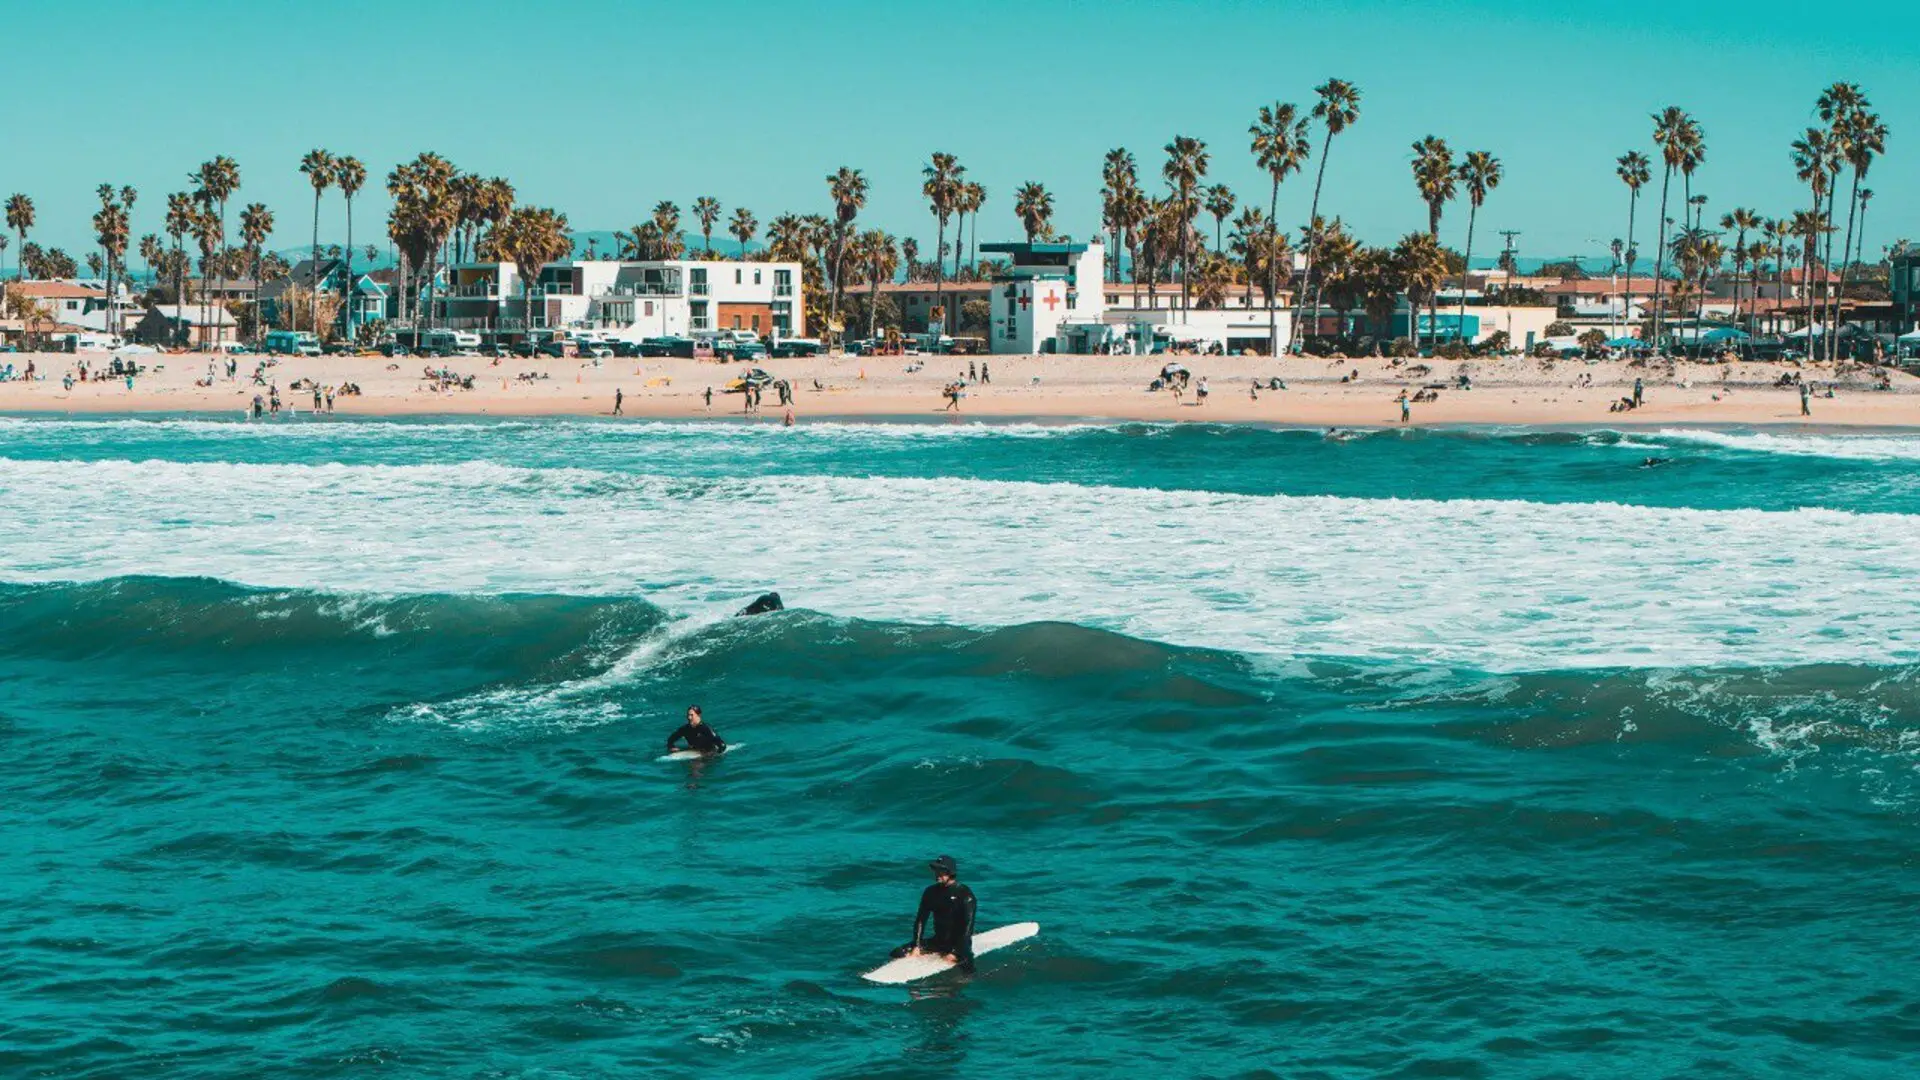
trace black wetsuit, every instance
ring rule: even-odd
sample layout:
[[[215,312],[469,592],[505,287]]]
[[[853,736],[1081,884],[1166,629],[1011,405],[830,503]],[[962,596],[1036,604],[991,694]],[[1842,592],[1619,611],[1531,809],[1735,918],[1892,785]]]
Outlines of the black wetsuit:
[[[894,956],[904,955],[917,946],[927,952],[953,955],[962,970],[971,970],[973,955],[972,943],[976,909],[975,897],[968,887],[957,882],[950,884],[933,883],[923,891],[914,924],[913,941],[895,951]],[[926,933],[930,916],[932,924],[932,935]]]
[[[723,752],[727,745],[725,741],[711,726],[704,723],[698,725],[686,723],[672,733],[667,740],[667,750],[670,754],[677,749],[676,743],[684,739],[687,744],[686,748],[704,753],[716,753]]]

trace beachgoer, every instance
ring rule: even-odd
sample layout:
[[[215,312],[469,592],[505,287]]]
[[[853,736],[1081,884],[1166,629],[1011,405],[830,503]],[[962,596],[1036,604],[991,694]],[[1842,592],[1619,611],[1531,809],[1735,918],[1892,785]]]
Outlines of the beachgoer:
[[[977,378],[977,371],[975,362],[970,360],[968,364],[967,373],[967,381],[975,381]]]
[[[1642,379],[1636,376],[1633,386],[1633,401],[1636,408],[1643,404],[1643,396],[1644,388]]]
[[[1802,416],[1810,416],[1810,393],[1808,384],[1802,383],[1800,387],[1800,407]]]
[[[707,412],[711,411],[713,393],[710,385],[704,390],[704,398],[705,408]]]
[[[624,396],[622,388],[616,388],[615,400],[612,415],[619,416],[623,414],[623,404]]]
[[[335,394],[333,386],[328,386],[325,392],[325,412],[329,414],[334,414],[334,402]]]
[[[784,426],[789,427],[794,426],[794,413],[792,408],[788,407],[785,413],[784,420]]]
[[[1196,387],[1196,392],[1197,404],[1205,405],[1209,392],[1209,387],[1206,379],[1203,375],[1199,380]]]
[[[941,855],[929,864],[936,881],[922,892],[913,927],[913,936],[910,942],[892,951],[895,958],[911,955],[938,954],[955,963],[962,971],[971,972],[973,968],[973,940],[977,901],[971,890],[957,880],[957,863],[951,856]],[[927,934],[929,919],[932,924],[932,934]]]
[[[1259,383],[1256,378],[1250,385],[1250,397],[1252,401],[1257,401],[1259,397]]]
[[[724,739],[710,726],[704,723],[701,707],[695,705],[688,708],[686,715],[686,722],[668,737],[666,745],[667,752],[671,753],[679,749],[675,743],[685,740],[686,748],[705,754],[723,753],[727,745]]]
[[[980,378],[980,382],[984,384],[991,382],[988,369],[988,365],[986,361],[981,361],[979,370]]]
[[[1400,394],[1398,399],[1401,409],[1401,422],[1406,423],[1410,422],[1410,402],[1407,392],[1403,389]]]
[[[316,413],[320,412],[323,407],[323,392],[319,384],[315,383],[312,386],[312,411]]]

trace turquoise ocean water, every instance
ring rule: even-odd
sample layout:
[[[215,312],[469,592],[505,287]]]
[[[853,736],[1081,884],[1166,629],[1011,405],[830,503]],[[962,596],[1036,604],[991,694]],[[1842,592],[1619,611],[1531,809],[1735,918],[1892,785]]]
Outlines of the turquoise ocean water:
[[[0,1075],[28,1077],[643,1076],[1910,1077],[1920,1056],[1920,605],[1920,437],[1736,432],[1323,434],[1198,426],[743,426],[547,421],[0,420]],[[906,936],[927,858],[956,855],[988,925],[1038,920],[1042,937],[984,960],[978,975],[903,991],[857,978]],[[663,736],[695,701],[742,752],[701,766],[655,761]],[[746,621],[729,613],[769,588],[795,610]]]

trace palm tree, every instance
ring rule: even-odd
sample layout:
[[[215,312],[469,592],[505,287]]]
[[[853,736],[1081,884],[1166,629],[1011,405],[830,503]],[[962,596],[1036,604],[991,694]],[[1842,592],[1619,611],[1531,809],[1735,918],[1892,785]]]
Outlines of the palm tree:
[[[1409,335],[1418,348],[1417,318],[1422,298],[1432,301],[1447,275],[1447,264],[1444,252],[1433,234],[1416,232],[1403,237],[1394,250],[1393,265],[1399,285],[1406,293],[1409,305]]]
[[[1237,204],[1235,196],[1226,184],[1216,184],[1206,190],[1204,204],[1208,213],[1216,218],[1216,236],[1215,253],[1220,254],[1223,250],[1223,231],[1225,219],[1233,214]]]
[[[24,255],[27,242],[26,235],[36,224],[36,213],[34,203],[28,195],[21,193],[15,193],[9,197],[5,205],[5,218],[7,226],[19,236],[20,252],[16,253],[16,279],[24,279],[24,272],[18,260]]]
[[[913,281],[918,280],[917,264],[919,251],[917,240],[911,237],[905,237],[900,242],[901,259],[905,267],[907,281]]]
[[[843,291],[844,260],[847,232],[866,202],[868,193],[868,182],[859,170],[843,166],[826,178],[835,211],[833,230],[834,260],[830,325],[838,323],[838,304]]]
[[[1131,192],[1138,188],[1137,168],[1133,155],[1124,148],[1116,148],[1106,153],[1102,173],[1102,216],[1111,238],[1111,280],[1116,283],[1120,281],[1121,263],[1126,227],[1123,223],[1123,206]]]
[[[1176,135],[1165,148],[1168,159],[1163,166],[1163,177],[1175,194],[1178,217],[1178,252],[1181,264],[1183,321],[1191,303],[1190,275],[1192,250],[1191,227],[1196,213],[1195,192],[1201,180],[1206,177],[1209,160],[1205,142],[1195,138]]]
[[[300,165],[300,172],[307,176],[314,193],[312,248],[309,264],[310,268],[311,314],[310,321],[318,334],[318,266],[320,254],[318,240],[318,220],[321,198],[325,190],[333,184],[335,164],[332,154],[324,149],[314,149],[304,156]]]
[[[1263,273],[1261,259],[1266,247],[1264,233],[1270,226],[1265,212],[1258,207],[1246,206],[1235,220],[1235,231],[1231,236],[1231,249],[1241,260],[1245,273],[1243,305],[1251,309],[1254,282],[1257,274]]]
[[[1855,262],[1860,263],[1864,261],[1866,219],[1868,207],[1874,196],[1874,192],[1870,189],[1864,187],[1860,189],[1858,198],[1860,218],[1860,228],[1857,238]]]
[[[440,252],[459,223],[460,200],[455,182],[459,173],[451,163],[436,153],[426,152],[388,172],[386,187],[394,202],[387,229],[401,256],[402,301],[412,305],[416,327],[422,322],[419,311],[420,287],[413,275],[424,275],[426,298],[425,324],[430,327],[434,320]]]
[[[164,231],[172,239],[174,247],[174,257],[171,262],[174,278],[174,302],[182,306],[186,303],[184,288],[184,271],[187,265],[184,249],[184,237],[192,231],[195,209],[191,196],[183,191],[168,194]]]
[[[1428,208],[1429,234],[1438,244],[1438,228],[1446,203],[1456,198],[1458,179],[1451,150],[1443,139],[1430,135],[1413,144],[1412,173],[1420,196]],[[1431,294],[1429,331],[1437,334],[1437,287]],[[1421,335],[1416,332],[1411,335],[1418,345]]]
[[[1660,223],[1654,287],[1653,347],[1659,347],[1661,322],[1664,306],[1661,295],[1664,284],[1664,260],[1668,242],[1666,229],[1670,182],[1675,169],[1686,168],[1689,185],[1692,168],[1697,161],[1691,148],[1700,135],[1698,125],[1685,111],[1676,106],[1669,106],[1661,112],[1652,116],[1654,123],[1653,140],[1661,151],[1664,166],[1660,210]]]
[[[545,265],[568,256],[573,247],[566,216],[548,208],[521,207],[513,210],[505,221],[495,229],[491,237],[493,249],[499,257],[512,262],[522,281],[523,316],[529,331],[533,325],[533,304],[540,276]]]
[[[679,257],[684,248],[684,241],[680,230],[681,212],[677,205],[670,200],[661,200],[655,207],[652,213],[652,222],[660,231],[667,254],[658,257],[671,259]]]
[[[1633,294],[1633,272],[1637,257],[1637,248],[1635,238],[1637,200],[1641,190],[1650,180],[1650,164],[1645,155],[1637,151],[1630,151],[1616,160],[1616,174],[1630,189],[1629,223],[1624,258],[1626,270],[1627,288],[1622,311],[1623,317],[1630,317]]]
[[[1735,231],[1736,237],[1732,252],[1735,270],[1734,295],[1736,321],[1738,316],[1740,304],[1739,288],[1740,284],[1739,275],[1751,253],[1746,244],[1746,238],[1749,232],[1759,228],[1763,220],[1757,212],[1744,208],[1736,208],[1722,216],[1719,223],[1721,228]]]
[[[1470,206],[1469,226],[1464,254],[1461,286],[1459,334],[1465,335],[1467,275],[1470,270],[1471,253],[1478,208],[1482,206],[1488,193],[1498,187],[1503,177],[1503,168],[1499,160],[1486,151],[1470,151],[1458,169],[1458,177],[1461,185],[1466,189]]]
[[[881,284],[892,280],[899,268],[899,259],[893,238],[882,230],[875,229],[867,231],[860,239],[860,250],[865,272],[869,282],[869,339],[877,336],[877,302]]]
[[[1355,86],[1341,79],[1332,78],[1316,89],[1318,99],[1311,113],[1312,118],[1319,120],[1325,127],[1322,152],[1308,218],[1309,223],[1319,221],[1318,207],[1332,140],[1356,122],[1360,114],[1361,91]],[[1294,322],[1297,327],[1303,311],[1308,287],[1314,279],[1317,251],[1315,245],[1320,235],[1319,229],[1310,230],[1301,289],[1296,300]],[[1319,295],[1316,288],[1315,305],[1318,311]],[[1270,210],[1270,219],[1276,215]]]
[[[727,230],[739,244],[740,259],[746,260],[746,246],[756,233],[759,224],[751,211],[744,207],[736,207]]]
[[[708,258],[712,258],[711,234],[722,213],[722,206],[716,198],[709,196],[701,196],[695,199],[692,209],[694,216],[700,224],[705,252]]]
[[[192,231],[201,254],[200,270],[203,283],[220,271],[216,264],[224,240],[221,219],[211,207],[201,206],[194,215]],[[203,289],[200,307],[203,313],[202,326],[206,327],[210,321],[210,311],[216,304],[216,300],[207,290]],[[217,342],[218,334],[217,328],[214,332]]]
[[[241,235],[244,247],[250,261],[250,273],[255,285],[255,304],[256,316],[258,311],[258,290],[260,285],[262,250],[274,227],[274,214],[265,204],[256,202],[246,206],[240,214]]]
[[[1256,164],[1271,178],[1270,203],[1266,216],[1267,227],[1278,231],[1277,198],[1280,185],[1287,176],[1300,170],[1311,153],[1308,120],[1298,117],[1295,105],[1277,102],[1271,106],[1262,106],[1249,130],[1252,151]],[[1265,284],[1269,317],[1269,355],[1279,356],[1280,348],[1274,299],[1277,291],[1278,260],[1268,259],[1263,263],[1268,279]],[[1296,304],[1294,340],[1300,340],[1297,328],[1300,312]],[[1274,242],[1270,238],[1265,246],[1272,248]]]
[[[1810,127],[1792,145],[1791,152],[1798,180],[1808,185],[1812,198],[1812,208],[1806,219],[1795,213],[1796,233],[1808,244],[1803,267],[1803,285],[1807,291],[1807,324],[1809,328],[1809,350],[1813,344],[1811,333],[1815,320],[1812,278],[1817,228],[1823,228],[1825,223],[1822,207],[1840,167],[1840,157],[1828,131]]]
[[[977,230],[979,213],[988,197],[987,189],[978,182],[968,181],[963,184],[960,205],[971,222],[969,264],[977,272],[978,268],[977,247]]]
[[[1854,111],[1841,126],[1841,153],[1853,172],[1846,232],[1840,263],[1841,282],[1835,302],[1836,323],[1840,301],[1847,289],[1849,270],[1849,253],[1852,249],[1857,214],[1861,212],[1861,185],[1876,157],[1884,153],[1888,129],[1876,114],[1870,112],[1863,96]],[[1837,357],[1837,343],[1832,347]]]
[[[923,168],[923,195],[928,199],[931,211],[938,223],[937,241],[934,261],[936,265],[936,307],[944,317],[944,268],[945,230],[949,219],[955,211],[963,189],[965,169],[951,153],[935,152],[929,164]]]
[[[1027,182],[1016,191],[1014,211],[1021,221],[1028,243],[1051,236],[1050,222],[1053,211],[1053,196],[1038,182]]]
[[[344,247],[345,267],[344,303],[342,309],[342,323],[350,338],[356,328],[353,306],[355,291],[355,280],[352,269],[353,253],[353,218],[352,209],[354,196],[364,187],[367,176],[366,168],[355,156],[341,156],[335,162],[333,178],[343,194],[346,213],[346,242]]]

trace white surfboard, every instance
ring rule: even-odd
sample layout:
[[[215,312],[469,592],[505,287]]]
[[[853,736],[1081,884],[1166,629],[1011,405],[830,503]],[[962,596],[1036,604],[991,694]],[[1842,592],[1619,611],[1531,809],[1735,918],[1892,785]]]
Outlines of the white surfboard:
[[[871,982],[886,984],[902,984],[912,982],[951,970],[955,965],[938,954],[923,954],[899,958],[864,974],[863,978]],[[972,940],[975,959],[1001,948],[1036,936],[1040,928],[1037,922],[1025,922],[1003,926],[974,936]]]
[[[658,761],[686,761],[721,756],[744,747],[745,743],[730,744],[716,755],[692,749],[681,749],[670,752],[656,759]]]

